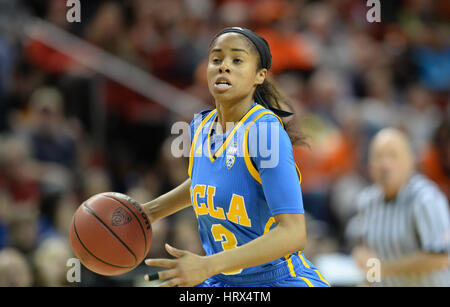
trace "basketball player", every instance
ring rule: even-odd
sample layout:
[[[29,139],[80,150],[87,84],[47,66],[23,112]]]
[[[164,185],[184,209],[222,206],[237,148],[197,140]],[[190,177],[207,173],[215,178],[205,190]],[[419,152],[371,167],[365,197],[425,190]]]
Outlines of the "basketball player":
[[[143,205],[152,223],[192,204],[198,219],[200,239],[207,256],[201,256],[166,245],[166,250],[177,259],[146,259],[146,265],[169,268],[151,276],[146,276],[146,280],[163,279],[162,286],[330,286],[313,264],[305,258],[301,251],[305,248],[306,238],[305,222],[300,183],[301,178],[293,158],[292,144],[279,116],[286,116],[291,113],[279,109],[282,102],[278,90],[266,79],[271,63],[270,47],[263,38],[247,29],[234,27],[224,29],[214,37],[210,46],[207,73],[209,90],[215,101],[216,109],[201,112],[191,123],[191,150],[188,173],[190,178],[173,190]],[[270,156],[264,150],[266,145],[270,150]]]

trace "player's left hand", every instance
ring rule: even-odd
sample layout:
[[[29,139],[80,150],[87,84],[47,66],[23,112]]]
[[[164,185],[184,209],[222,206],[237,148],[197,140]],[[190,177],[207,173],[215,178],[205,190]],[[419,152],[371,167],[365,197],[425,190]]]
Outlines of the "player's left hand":
[[[209,273],[210,269],[208,266],[206,257],[197,255],[188,251],[177,249],[166,243],[165,247],[168,253],[177,259],[149,259],[145,260],[145,264],[149,266],[155,266],[168,268],[168,270],[161,271],[151,276],[147,275],[145,276],[145,280],[149,281],[154,280],[166,280],[158,286],[163,287],[191,287],[199,284],[212,275]]]

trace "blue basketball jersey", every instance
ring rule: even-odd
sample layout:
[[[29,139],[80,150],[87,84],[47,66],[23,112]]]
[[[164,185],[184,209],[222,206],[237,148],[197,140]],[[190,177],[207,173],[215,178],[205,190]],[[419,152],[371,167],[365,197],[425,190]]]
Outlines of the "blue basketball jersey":
[[[192,181],[190,189],[192,204],[198,220],[198,228],[203,247],[207,256],[245,244],[263,235],[275,226],[274,215],[285,213],[304,214],[300,183],[301,175],[294,161],[291,142],[278,117],[271,111],[255,103],[241,120],[225,133],[216,132],[217,109],[202,111],[191,123],[191,148],[188,173]],[[265,264],[220,274],[223,279],[232,282],[246,280],[246,276],[255,276],[259,273],[270,271],[274,268],[284,268],[293,277],[298,277],[307,285],[314,285],[317,280],[298,273],[308,271],[309,276],[315,276],[319,283],[327,283],[314,266],[298,251]]]

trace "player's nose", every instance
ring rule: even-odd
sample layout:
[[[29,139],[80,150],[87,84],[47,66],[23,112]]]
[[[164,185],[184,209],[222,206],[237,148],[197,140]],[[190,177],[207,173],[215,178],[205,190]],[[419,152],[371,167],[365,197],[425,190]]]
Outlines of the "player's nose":
[[[218,69],[221,74],[225,72],[230,74],[231,70],[229,66],[226,62],[227,61],[223,61],[219,67]]]

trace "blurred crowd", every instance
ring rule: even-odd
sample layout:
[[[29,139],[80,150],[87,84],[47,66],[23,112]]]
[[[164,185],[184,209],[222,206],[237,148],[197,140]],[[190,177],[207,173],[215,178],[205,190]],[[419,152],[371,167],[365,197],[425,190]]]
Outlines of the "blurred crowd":
[[[206,83],[205,69],[208,46],[213,35],[226,26],[248,27],[266,38],[271,47],[273,62],[271,72],[276,82],[289,98],[303,133],[307,135],[308,146],[294,146],[294,155],[303,177],[302,186],[308,231],[308,247],[304,252],[309,260],[320,254],[349,251],[343,230],[355,212],[354,199],[358,192],[370,183],[367,172],[367,147],[372,136],[384,127],[398,127],[410,137],[416,157],[417,169],[436,182],[449,199],[450,192],[450,3],[446,0],[418,0],[382,1],[380,23],[368,23],[366,0],[165,0],[81,1],[81,23],[68,23],[66,2],[59,0],[0,0],[0,5],[44,19],[201,100],[207,105],[214,105]],[[171,113],[159,104],[104,76],[100,76],[67,55],[46,45],[39,40],[27,39],[0,28],[0,285],[43,286],[68,285],[66,260],[73,255],[68,238],[70,221],[79,204],[96,193],[114,191],[126,193],[139,202],[146,202],[172,189],[187,178],[187,159],[172,157],[170,126],[176,120],[189,121]],[[154,224],[151,257],[168,257],[163,243],[167,242],[178,248],[202,254],[193,211],[187,209]],[[86,271],[80,285],[129,285],[142,284],[141,266],[135,272],[119,278],[102,278]]]

